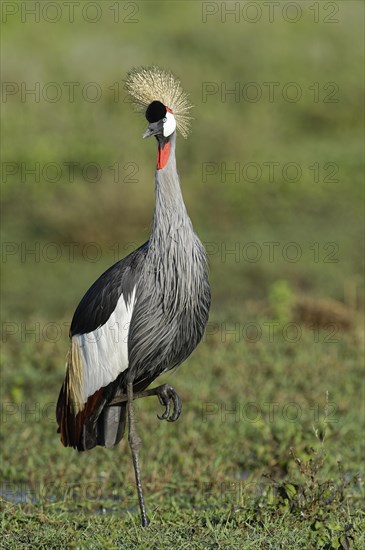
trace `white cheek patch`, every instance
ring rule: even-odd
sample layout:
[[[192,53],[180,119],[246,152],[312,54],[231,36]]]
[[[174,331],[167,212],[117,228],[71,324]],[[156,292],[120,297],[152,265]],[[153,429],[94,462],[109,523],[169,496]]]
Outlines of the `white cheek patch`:
[[[168,137],[169,136],[175,131],[176,127],[176,122],[175,118],[172,113],[171,113],[167,111],[165,116],[166,120],[163,125],[163,133],[164,137]]]

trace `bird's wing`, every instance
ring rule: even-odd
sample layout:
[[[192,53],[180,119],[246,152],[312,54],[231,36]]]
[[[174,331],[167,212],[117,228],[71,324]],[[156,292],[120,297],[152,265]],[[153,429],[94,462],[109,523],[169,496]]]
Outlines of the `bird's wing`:
[[[105,389],[116,380],[120,373],[128,368],[128,342],[129,326],[135,302],[136,288],[147,249],[148,243],[144,245],[114,265],[101,275],[85,294],[75,311],[70,330],[71,343],[67,361],[66,377],[58,399],[57,414],[62,436],[67,432],[71,436],[62,438],[71,442],[78,440],[82,424],[105,402]]]
[[[70,332],[70,336],[85,334],[93,332],[104,325],[108,320],[117,307],[119,299],[122,296],[126,304],[130,299],[137,281],[148,247],[148,243],[146,243],[112,266],[99,277],[86,293],[80,302],[74,314],[71,325]]]

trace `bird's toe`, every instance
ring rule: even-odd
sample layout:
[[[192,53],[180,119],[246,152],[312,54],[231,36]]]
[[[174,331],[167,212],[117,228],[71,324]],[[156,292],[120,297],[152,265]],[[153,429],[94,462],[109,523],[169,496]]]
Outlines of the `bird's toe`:
[[[174,422],[179,418],[181,413],[182,407],[181,399],[180,398],[176,391],[170,385],[170,399],[172,400],[173,404],[173,411],[171,415],[166,419],[170,422]]]
[[[163,420],[165,420],[169,418],[171,405],[170,400],[168,393],[164,387],[159,393],[158,396],[160,402],[165,408],[165,412],[161,415],[157,415],[158,419]]]

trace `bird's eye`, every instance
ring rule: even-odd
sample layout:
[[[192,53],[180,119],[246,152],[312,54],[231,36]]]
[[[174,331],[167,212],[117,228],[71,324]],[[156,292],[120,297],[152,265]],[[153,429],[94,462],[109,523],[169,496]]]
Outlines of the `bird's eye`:
[[[167,120],[167,119],[165,116],[163,119],[163,122],[166,122]]]

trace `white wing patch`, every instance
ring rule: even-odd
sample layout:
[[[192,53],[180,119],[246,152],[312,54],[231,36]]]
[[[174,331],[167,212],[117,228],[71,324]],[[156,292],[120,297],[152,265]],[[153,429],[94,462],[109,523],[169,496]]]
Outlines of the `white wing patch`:
[[[106,323],[92,332],[72,336],[72,342],[77,345],[80,356],[82,368],[82,387],[81,394],[85,404],[89,397],[102,387],[104,387],[116,379],[119,374],[128,368],[128,340],[129,328],[135,300],[135,286],[128,301],[121,295],[113,312]]]

